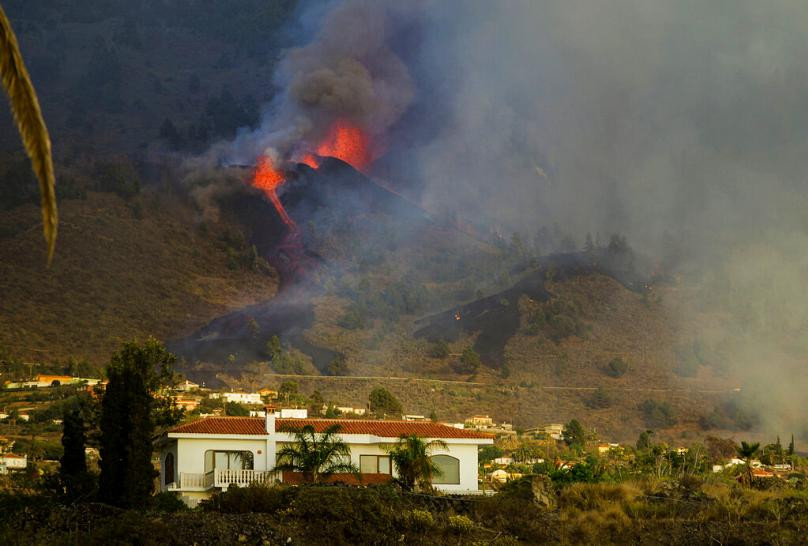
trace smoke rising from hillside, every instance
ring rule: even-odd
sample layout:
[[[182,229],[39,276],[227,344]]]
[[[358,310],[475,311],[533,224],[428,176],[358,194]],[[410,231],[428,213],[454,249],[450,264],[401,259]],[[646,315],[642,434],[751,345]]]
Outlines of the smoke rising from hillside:
[[[808,274],[808,190],[803,172],[808,130],[808,70],[802,58],[808,44],[808,6],[798,1],[712,3],[695,2],[595,1],[546,2],[519,0],[504,3],[464,2],[462,9],[440,2],[430,3],[422,70],[436,81],[451,80],[451,113],[437,137],[417,148],[415,157],[427,190],[423,198],[436,206],[478,214],[526,233],[555,222],[581,242],[586,232],[625,233],[633,245],[660,259],[677,253],[682,269],[696,273],[687,280],[700,286],[700,310],[723,314],[724,327],[714,342],[725,346],[727,365],[745,379],[744,388],[756,398],[763,422],[782,434],[803,425],[808,399],[805,335],[808,318],[808,299],[802,286]],[[697,336],[693,315],[688,310],[681,315],[683,336]]]
[[[289,156],[299,144],[315,141],[334,118],[347,117],[386,145],[392,177],[412,178],[427,209],[459,214],[531,236],[542,226],[558,225],[581,243],[586,233],[624,233],[635,247],[659,260],[675,258],[689,285],[698,287],[698,304],[680,311],[682,339],[700,335],[695,316],[720,317],[721,326],[706,343],[716,345],[732,373],[739,374],[770,429],[785,434],[799,426],[808,402],[808,375],[805,368],[808,298],[802,288],[808,269],[808,190],[802,173],[808,132],[808,67],[802,59],[808,47],[808,6],[798,1],[712,3],[618,0],[613,2],[513,0],[494,4],[481,0],[458,3],[425,0],[400,6],[396,2],[349,0],[313,5],[322,20],[311,44],[289,51],[281,60],[274,83],[283,91],[268,108],[261,127],[224,147],[232,161],[250,161],[269,148]]]

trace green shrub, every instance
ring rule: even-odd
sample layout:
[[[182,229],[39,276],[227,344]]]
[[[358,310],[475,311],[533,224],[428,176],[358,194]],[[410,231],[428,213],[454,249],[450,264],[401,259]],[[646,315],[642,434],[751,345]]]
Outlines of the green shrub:
[[[158,511],[171,513],[189,510],[187,506],[175,493],[167,492],[162,492],[157,494],[153,498],[153,508]]]
[[[391,537],[398,537],[407,531],[409,520],[406,516],[405,504],[400,493],[392,487],[355,488],[343,487],[299,487],[295,498],[289,506],[289,515],[307,524],[306,537],[309,543],[324,544],[378,544],[389,543]]]
[[[618,357],[610,361],[607,366],[607,374],[612,377],[618,378],[623,376],[628,370],[628,365],[623,359]]]
[[[466,516],[462,515],[449,515],[449,528],[457,533],[463,534],[467,534],[473,530],[475,525],[474,521]]]
[[[428,352],[429,356],[433,358],[438,358],[440,359],[448,357],[450,353],[449,345],[443,340],[438,340],[431,345]]]
[[[231,487],[225,492],[214,495],[211,499],[201,502],[200,505],[204,511],[215,511],[234,514],[255,512],[268,513],[274,513],[287,507],[296,494],[296,489],[280,486],[251,485],[247,487]]]
[[[598,387],[586,402],[587,406],[592,409],[603,409],[611,407],[613,403],[613,399],[611,394],[601,387]]]
[[[653,427],[666,427],[674,425],[677,420],[673,408],[666,402],[659,402],[648,399],[639,404],[639,408],[644,414],[647,425]]]
[[[413,509],[409,515],[409,524],[412,529],[419,532],[423,532],[431,530],[435,524],[434,518],[431,512],[424,510]]]

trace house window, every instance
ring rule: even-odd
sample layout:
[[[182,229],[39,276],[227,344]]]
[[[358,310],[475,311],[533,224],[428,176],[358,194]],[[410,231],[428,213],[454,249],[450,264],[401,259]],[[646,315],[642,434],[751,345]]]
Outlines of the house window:
[[[391,474],[390,456],[365,455],[360,455],[360,473],[365,474]]]
[[[215,469],[247,469],[252,470],[254,458],[252,451],[227,451],[207,450],[205,453],[205,473],[209,472]]]
[[[164,479],[165,485],[169,485],[175,481],[174,474],[174,457],[173,453],[168,453],[165,458],[164,463]]]
[[[430,458],[440,472],[434,475],[432,481],[433,484],[460,484],[460,479],[459,473],[460,462],[457,458],[447,455],[435,455]]]

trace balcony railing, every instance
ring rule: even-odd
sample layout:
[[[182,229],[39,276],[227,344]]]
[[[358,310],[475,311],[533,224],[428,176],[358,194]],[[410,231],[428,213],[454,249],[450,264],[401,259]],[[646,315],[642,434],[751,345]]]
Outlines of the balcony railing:
[[[168,490],[199,491],[205,491],[214,487],[225,489],[232,485],[243,487],[252,483],[265,484],[270,484],[276,481],[282,481],[282,473],[274,471],[229,469],[216,469],[205,473],[179,473],[179,481],[168,484]]]
[[[283,480],[281,472],[271,471],[232,469],[215,469],[215,475],[214,486],[226,489],[229,485],[235,485],[241,487],[247,486],[252,483],[263,484],[272,483]]]

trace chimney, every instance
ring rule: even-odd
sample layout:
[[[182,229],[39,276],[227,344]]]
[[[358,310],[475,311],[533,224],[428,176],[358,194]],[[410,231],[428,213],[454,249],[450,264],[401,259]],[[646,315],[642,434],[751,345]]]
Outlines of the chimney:
[[[275,411],[275,407],[271,405],[267,405],[265,408],[265,429],[267,434],[271,434],[275,432],[275,420],[276,416]]]

